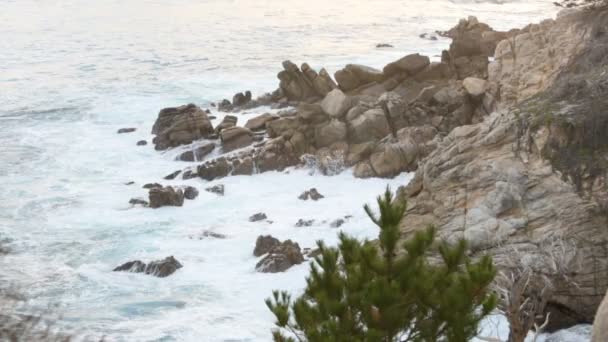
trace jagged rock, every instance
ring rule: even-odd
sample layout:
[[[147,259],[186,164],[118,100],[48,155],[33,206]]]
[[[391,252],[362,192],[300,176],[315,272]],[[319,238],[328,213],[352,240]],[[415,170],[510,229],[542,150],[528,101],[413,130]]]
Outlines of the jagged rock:
[[[274,120],[278,119],[278,116],[268,113],[266,113],[261,115],[254,117],[256,118],[249,119],[245,125],[245,128],[252,130],[250,131],[255,131],[262,130],[266,129],[266,124],[271,121]]]
[[[383,71],[385,76],[389,76],[401,72],[405,72],[410,75],[414,75],[423,70],[430,64],[430,59],[426,56],[418,54],[410,54],[394,62],[390,63],[384,67]]]
[[[249,217],[249,221],[252,222],[256,222],[268,219],[265,213],[257,213]]]
[[[151,188],[149,191],[149,202],[151,208],[159,208],[163,206],[182,206],[184,201],[184,194],[181,189],[177,189],[177,190],[170,186],[160,188],[158,187]]]
[[[590,27],[594,27],[593,30],[602,30],[606,19],[596,14],[591,16],[587,13],[575,13],[553,20],[546,20],[538,24],[531,24],[519,34],[508,40],[503,40],[498,43],[495,53],[495,60],[488,66],[489,81],[494,84],[494,97],[500,99],[502,108],[521,102],[549,88],[559,74],[563,70],[598,38],[590,34]],[[577,25],[585,20],[588,25]]]
[[[190,186],[186,186],[183,191],[184,191],[184,198],[190,200],[192,200],[199,196],[199,191],[194,187]]]
[[[324,96],[332,90],[337,87],[336,83],[333,81],[327,72],[323,67],[318,74],[307,64],[303,62],[302,67],[302,71],[306,77],[312,84],[313,89],[315,90],[316,94],[320,96]]]
[[[430,153],[436,147],[437,143],[434,139],[437,134],[437,130],[433,126],[424,125],[422,126],[406,127],[398,131],[396,138],[388,137],[382,140],[375,148],[369,159],[369,163],[365,162],[355,170],[355,176],[363,178],[372,176],[379,177],[393,177],[405,171],[412,171],[416,169],[418,161]]]
[[[349,138],[352,143],[362,143],[370,141],[378,140],[386,136],[390,131],[389,125],[383,110],[379,108],[375,108],[366,111],[362,114],[350,121],[348,125],[348,134]]]
[[[136,131],[136,128],[122,128],[117,131],[118,134],[130,133]]]
[[[463,80],[463,85],[464,87],[470,95],[476,97],[480,96],[484,94],[487,88],[487,81],[482,79],[472,77],[468,77]]]
[[[211,187],[206,188],[205,190],[208,192],[214,193],[219,195],[222,196],[224,195],[225,191],[225,187],[223,184],[219,184]]]
[[[220,136],[222,144],[222,151],[227,152],[250,145],[253,141],[253,134],[249,129],[241,127],[231,127],[225,129],[221,131]]]
[[[330,116],[335,118],[339,118],[343,116],[352,106],[352,100],[348,97],[339,89],[335,89],[328,93],[321,103],[321,107],[324,112]]]
[[[140,198],[132,198],[129,202],[130,204],[135,206],[136,205],[140,205],[146,207],[150,204],[146,201]]]
[[[313,225],[315,221],[314,219],[307,220],[301,219],[299,219],[295,225],[297,227],[308,227]]]
[[[149,183],[145,184],[142,188],[146,189],[157,188],[162,188],[162,185],[158,183]]]
[[[498,42],[511,36],[517,32],[504,32],[494,31],[491,27],[484,23],[480,23],[476,17],[470,16],[469,18],[460,20],[459,24],[446,32],[439,32],[443,36],[453,38],[453,40],[450,46],[450,53],[454,59],[463,56],[475,56],[479,55],[487,57],[492,57]]]
[[[165,258],[166,259],[150,262],[148,265],[138,260],[129,262],[115,268],[113,271],[123,271],[135,273],[143,273],[155,276],[160,278],[169,276],[179,269],[184,266],[172,256]]]
[[[223,130],[232,127],[236,126],[238,119],[236,116],[232,115],[226,115],[223,119],[221,123],[215,128],[215,132],[219,134]]]
[[[346,140],[347,134],[347,128],[345,123],[340,121],[336,119],[332,119],[328,124],[322,124],[317,127],[314,132],[315,140],[315,146],[318,148],[326,147],[338,142],[342,142]]]
[[[294,265],[302,263],[304,260],[301,250],[298,244],[291,241],[291,240],[287,240],[276,246],[261,260],[256,264],[256,271],[266,273],[272,273],[283,272],[285,271]]]
[[[310,199],[314,201],[316,201],[322,198],[324,198],[324,196],[319,193],[316,188],[310,188],[312,189],[306,191],[301,194],[298,198],[302,200],[306,200]]]
[[[207,116],[207,113],[193,103],[178,107],[172,107],[163,109],[159,112],[158,117],[152,128],[152,134],[157,135],[153,140],[156,150],[162,150],[184,144],[189,144],[195,140],[207,137],[213,133],[213,128],[211,123]]]
[[[139,146],[143,146],[147,145],[147,141],[145,140],[141,140],[137,142],[136,145]]]
[[[232,105],[235,106],[240,107],[245,105],[252,100],[252,95],[250,91],[246,91],[245,93],[238,93],[233,96],[233,98]]]
[[[176,178],[182,171],[181,170],[177,170],[164,177],[165,180],[172,180]]]
[[[281,244],[279,240],[269,235],[264,236],[260,235],[257,239],[253,253],[254,256],[258,257],[270,252],[277,246]]]

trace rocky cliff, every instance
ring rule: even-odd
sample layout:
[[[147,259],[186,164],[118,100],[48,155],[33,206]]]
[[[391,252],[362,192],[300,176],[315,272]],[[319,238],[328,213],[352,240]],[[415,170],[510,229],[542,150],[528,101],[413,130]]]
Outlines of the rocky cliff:
[[[575,13],[527,27],[518,34],[499,43],[496,50],[496,60],[488,65],[489,87],[484,99],[498,109],[479,123],[454,128],[420,164],[412,182],[400,190],[409,205],[408,215],[403,224],[404,235],[430,224],[436,225],[441,235],[448,240],[463,237],[469,240],[476,255],[492,254],[499,265],[505,266],[514,255],[524,258],[523,262],[551,279],[555,289],[547,307],[551,313],[550,328],[559,328],[582,322],[592,322],[596,310],[608,287],[608,261],[607,188],[606,184],[608,148],[608,11]]]

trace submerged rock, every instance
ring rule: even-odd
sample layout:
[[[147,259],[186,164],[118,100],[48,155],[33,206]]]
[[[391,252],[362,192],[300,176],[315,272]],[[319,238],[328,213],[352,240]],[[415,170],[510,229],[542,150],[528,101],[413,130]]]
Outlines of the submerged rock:
[[[118,134],[130,133],[136,131],[136,128],[122,128],[117,131]]]
[[[172,180],[176,178],[182,171],[181,170],[177,170],[172,173],[164,177],[165,180]]]
[[[130,204],[134,206],[136,205],[140,205],[144,207],[146,207],[149,205],[148,201],[146,201],[140,198],[132,198],[129,202]]]
[[[301,194],[298,198],[302,200],[306,200],[310,199],[314,201],[316,201],[322,198],[324,198],[324,196],[319,193],[316,188],[310,188],[312,189],[306,191]]]
[[[206,188],[205,191],[217,194],[218,195],[223,196],[225,192],[225,188],[223,184],[219,184],[211,187]]]
[[[189,200],[192,200],[199,196],[199,191],[194,187],[190,186],[186,186],[184,189],[184,197]]]
[[[166,259],[150,262],[148,265],[139,260],[128,262],[120,266],[116,267],[113,271],[117,272],[122,271],[136,273],[143,273],[155,276],[160,278],[169,276],[179,269],[184,266],[172,256],[165,258]]]
[[[267,215],[264,213],[257,213],[248,218],[250,222],[256,222],[261,221],[267,219]]]
[[[313,225],[315,221],[314,219],[307,220],[301,219],[299,219],[295,225],[297,227],[308,227]]]

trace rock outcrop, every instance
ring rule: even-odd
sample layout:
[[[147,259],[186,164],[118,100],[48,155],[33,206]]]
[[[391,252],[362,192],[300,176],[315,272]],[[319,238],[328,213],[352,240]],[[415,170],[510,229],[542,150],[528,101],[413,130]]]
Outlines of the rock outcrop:
[[[280,81],[280,88],[289,101],[304,101],[309,102],[320,97],[324,97],[328,92],[337,87],[335,83],[331,78],[325,69],[321,69],[319,73],[312,69],[308,64],[304,63],[300,68],[295,64],[290,61],[284,61],[283,66],[284,70],[280,72],[277,76]]]
[[[152,275],[160,278],[167,277],[174,273],[179,269],[183,267],[181,263],[172,256],[165,258],[166,259],[151,262],[146,264],[139,260],[131,261],[116,267],[113,271],[117,272],[121,271],[126,272],[139,273],[143,273],[148,275]]]
[[[178,107],[172,107],[163,109],[159,112],[158,117],[152,128],[152,134],[157,135],[153,140],[156,150],[164,150],[168,148],[190,143],[201,138],[206,138],[213,134],[213,127],[205,111],[193,104],[189,104]]]
[[[184,192],[180,189],[176,189],[171,186],[167,186],[165,187],[154,187],[149,190],[149,204],[150,208],[159,208],[165,206],[182,206],[184,202]]]
[[[258,250],[258,254],[266,251],[268,247],[272,246],[266,253],[268,254],[256,264],[256,271],[264,273],[271,273],[284,272],[293,266],[304,262],[304,257],[298,244],[288,240],[277,244],[278,240],[268,236],[266,237],[260,237],[265,241],[262,241],[258,238],[260,248]],[[255,247],[258,247],[257,242]]]
[[[608,13],[597,13],[584,12],[533,27],[514,37],[522,46],[539,41],[533,33],[544,29],[546,40],[555,42],[555,49],[567,48],[571,39],[581,44],[569,56],[560,56],[570,61],[567,67],[535,69],[543,74],[542,87],[528,88],[529,93],[519,91],[518,106],[506,108],[514,98],[503,98],[499,106],[506,107],[493,113],[482,122],[454,128],[420,164],[413,180],[401,190],[402,197],[408,201],[408,215],[403,222],[402,231],[405,236],[432,223],[437,227],[440,236],[450,241],[465,237],[476,255],[491,254],[500,267],[517,252],[527,264],[551,280],[555,288],[546,308],[551,314],[549,330],[591,322],[608,286],[608,236],[607,223],[608,191],[605,185],[608,174],[607,155],[608,141],[604,133],[608,127],[608,36],[602,33],[608,25]],[[545,61],[541,45],[534,45],[536,58],[522,59],[518,70],[531,70]],[[512,78],[499,80],[500,86],[511,85]]]

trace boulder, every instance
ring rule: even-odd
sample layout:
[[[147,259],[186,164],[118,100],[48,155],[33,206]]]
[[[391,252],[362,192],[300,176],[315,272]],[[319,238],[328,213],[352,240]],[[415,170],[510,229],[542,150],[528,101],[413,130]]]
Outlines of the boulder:
[[[236,116],[232,115],[226,115],[223,119],[221,123],[215,128],[215,133],[219,133],[224,129],[236,126],[238,119]]]
[[[220,137],[222,144],[222,151],[227,152],[244,147],[250,145],[253,141],[253,134],[249,129],[241,127],[232,127],[221,130]]]
[[[361,143],[378,140],[390,133],[390,127],[383,110],[379,108],[375,108],[366,111],[348,123],[348,135],[351,143]]]
[[[272,273],[283,272],[285,271],[294,265],[301,264],[304,260],[301,249],[298,244],[291,241],[291,240],[287,240],[271,249],[265,257],[256,264],[256,271],[266,273]]]
[[[145,140],[141,140],[137,142],[136,145],[139,146],[143,146],[147,145],[147,141]]]
[[[252,131],[257,131],[266,129],[266,124],[271,121],[274,120],[278,119],[278,116],[269,113],[265,113],[265,114],[260,115],[248,120],[244,127],[251,130]]]
[[[163,109],[159,112],[158,117],[152,128],[152,134],[156,135],[153,141],[156,150],[163,150],[168,148],[191,143],[196,140],[212,135],[214,131],[211,123],[207,116],[207,113],[193,103],[179,107],[172,107]]]
[[[478,97],[484,94],[487,88],[487,80],[472,77],[468,77],[463,80],[463,85],[466,90],[467,90],[468,94],[474,97]]]
[[[338,84],[342,90],[347,91],[354,90],[362,85],[374,82],[382,83],[384,76],[382,71],[366,66],[354,64],[349,64],[344,68],[337,71],[334,76]]]
[[[183,267],[181,263],[172,256],[170,256],[162,260],[154,261],[146,264],[138,260],[129,262],[115,268],[113,271],[117,272],[119,271],[123,271],[135,273],[142,273],[155,276],[160,278],[167,277],[172,274],[179,269]]]
[[[252,100],[252,95],[250,91],[246,91],[245,93],[238,93],[233,96],[233,98],[232,105],[238,107],[244,106],[245,105]]]
[[[340,142],[346,141],[347,135],[347,128],[345,123],[336,119],[332,119],[329,123],[325,124],[321,124],[317,126],[314,132],[315,140],[315,146],[318,148],[329,146],[335,143]]]
[[[421,55],[417,53],[408,55],[394,62],[390,63],[384,67],[383,71],[385,78],[400,72],[404,72],[411,76],[415,75],[419,72],[425,69],[430,63],[429,57]]]
[[[122,128],[117,131],[118,134],[130,133],[136,131],[136,128]]]
[[[186,186],[183,190],[185,199],[192,200],[199,196],[199,191],[194,187],[190,186]]]
[[[315,96],[319,95],[315,89],[313,83],[295,64],[290,61],[284,61],[283,66],[284,70],[278,73],[277,77],[280,79],[280,88],[287,98],[292,101],[303,101]]]
[[[206,188],[205,191],[217,194],[218,195],[223,196],[225,193],[225,188],[223,184],[219,184],[211,187]]]
[[[279,240],[269,235],[264,236],[260,235],[257,239],[253,253],[254,256],[258,257],[270,252],[277,246],[281,244]]]
[[[252,222],[256,222],[268,219],[265,213],[257,213],[249,217],[249,221]]]
[[[335,118],[339,118],[343,116],[352,106],[352,100],[347,96],[339,89],[335,89],[328,93],[321,103],[321,107],[324,112],[330,116]]]
[[[182,206],[184,201],[184,194],[181,189],[177,189],[177,190],[170,186],[160,188],[156,187],[149,190],[149,202],[151,208],[159,208],[163,206]]]

